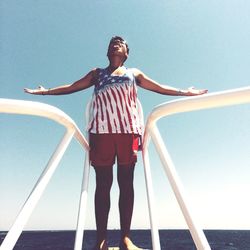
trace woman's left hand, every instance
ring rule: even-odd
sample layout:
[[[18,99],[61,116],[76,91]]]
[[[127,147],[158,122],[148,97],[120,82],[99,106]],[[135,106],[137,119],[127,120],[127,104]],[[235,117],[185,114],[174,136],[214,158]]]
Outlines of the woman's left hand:
[[[206,94],[208,91],[207,89],[203,89],[199,90],[201,89],[195,89],[194,87],[190,87],[184,92],[187,92],[183,95],[187,96],[191,96],[200,95]]]

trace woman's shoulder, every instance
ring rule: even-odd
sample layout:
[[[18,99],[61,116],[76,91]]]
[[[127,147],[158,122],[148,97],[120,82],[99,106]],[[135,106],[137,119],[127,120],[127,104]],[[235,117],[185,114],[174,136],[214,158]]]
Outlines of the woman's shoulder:
[[[137,68],[129,68],[129,70],[133,75],[136,80],[137,81],[140,76],[143,75],[143,72]]]
[[[128,70],[132,72],[135,76],[141,73],[143,73],[137,68],[128,68]]]
[[[95,68],[91,70],[91,73],[94,79],[96,79],[106,72],[106,68]]]

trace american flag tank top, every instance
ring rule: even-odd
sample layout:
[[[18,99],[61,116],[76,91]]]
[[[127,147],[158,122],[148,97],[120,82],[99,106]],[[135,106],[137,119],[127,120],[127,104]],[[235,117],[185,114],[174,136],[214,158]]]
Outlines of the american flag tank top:
[[[97,77],[94,90],[90,114],[90,121],[88,127],[88,132],[97,134],[110,133],[142,134],[142,123],[140,120],[139,112],[137,105],[137,87],[136,80],[133,74],[132,70],[128,69],[123,66],[124,74],[122,75],[113,75],[109,72],[107,68],[103,69],[98,69]]]

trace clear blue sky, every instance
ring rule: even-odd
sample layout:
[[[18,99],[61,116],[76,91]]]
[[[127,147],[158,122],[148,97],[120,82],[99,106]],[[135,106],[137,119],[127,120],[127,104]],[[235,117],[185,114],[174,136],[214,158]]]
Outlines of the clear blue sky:
[[[84,130],[83,114],[85,106],[91,95],[92,89],[66,96],[36,96],[28,95],[23,92],[23,87],[34,88],[41,84],[48,88],[73,82],[81,77],[94,67],[105,67],[108,63],[106,53],[109,40],[113,35],[120,35],[126,38],[130,47],[130,55],[126,67],[136,67],[158,82],[182,88],[192,86],[209,89],[210,93],[223,90],[249,86],[250,82],[249,66],[250,62],[250,2],[246,0],[162,1],[146,0],[128,1],[106,0],[81,1],[51,0],[22,0],[1,0],[0,5],[0,97],[44,102],[58,107],[72,117],[82,130]],[[195,214],[202,228],[250,229],[249,211],[250,173],[250,109],[248,104],[239,106],[181,114],[163,119],[158,124],[189,198]],[[35,183],[64,132],[63,128],[51,121],[36,117],[5,115],[1,114],[0,119],[1,134],[0,147],[1,156],[0,171],[0,230],[9,229],[21,207]],[[76,221],[84,155],[77,142],[73,141],[70,145],[47,189],[27,224],[26,229],[75,229]],[[153,147],[150,145],[150,155],[156,199],[159,228],[186,228],[186,224],[176,202],[175,198]],[[141,156],[134,176],[136,195],[133,228],[149,228],[149,223]],[[149,114],[155,105],[175,99],[168,96],[162,96],[139,89],[139,97],[144,107],[145,117]],[[117,183],[115,179],[112,191],[112,206],[110,214],[109,228],[119,228],[117,203],[118,197]],[[92,168],[90,177],[87,228],[95,228],[93,208],[94,173]]]

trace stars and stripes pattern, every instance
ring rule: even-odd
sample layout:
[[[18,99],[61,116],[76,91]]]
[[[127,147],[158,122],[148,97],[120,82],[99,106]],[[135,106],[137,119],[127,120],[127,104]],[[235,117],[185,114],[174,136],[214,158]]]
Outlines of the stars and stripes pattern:
[[[110,74],[107,69],[100,69],[98,72],[98,76],[96,81],[95,86],[92,102],[91,113],[91,117],[88,130],[92,133],[100,134],[107,133],[142,134],[142,124],[140,120],[139,113],[137,106],[137,87],[135,78],[131,70],[127,69],[124,66],[125,74],[119,76]]]

